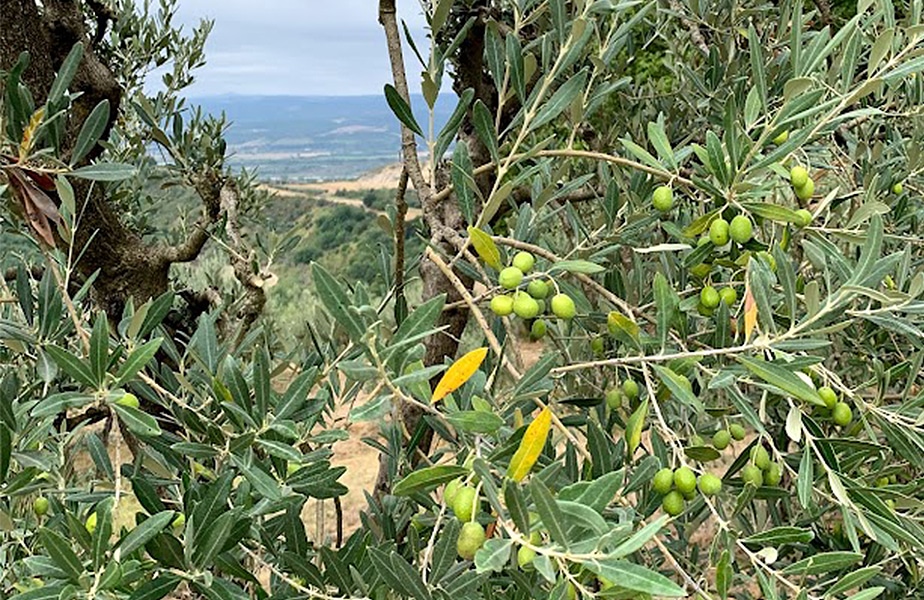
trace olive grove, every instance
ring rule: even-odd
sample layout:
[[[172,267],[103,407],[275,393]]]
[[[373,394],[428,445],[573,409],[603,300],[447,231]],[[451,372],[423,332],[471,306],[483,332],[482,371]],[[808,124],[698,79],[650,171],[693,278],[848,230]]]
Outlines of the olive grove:
[[[309,341],[288,349],[264,313],[273,256],[291,250],[290,238],[252,239],[245,226],[263,200],[250,174],[233,174],[225,162],[224,119],[202,114],[181,98],[203,56],[209,22],[185,37],[170,22],[175,3],[0,0],[6,26],[0,29],[0,233],[13,240],[0,294],[0,596],[26,600],[64,598],[489,598],[899,599],[924,595],[924,430],[921,196],[924,29],[921,0],[726,2],[707,0],[434,0],[422,3],[429,27],[427,46],[415,42],[397,17],[396,0],[379,0],[377,13],[393,75],[383,94],[401,126],[402,173],[386,220],[393,237],[383,297],[315,263],[308,283],[318,303],[308,314]],[[305,528],[306,501],[340,503],[343,468],[331,466],[332,444],[347,435],[331,418],[345,408],[351,423],[378,422],[379,474],[358,530],[319,538]],[[200,220],[177,230],[150,232],[143,217],[159,209],[145,191],[154,185],[190,194],[202,204]],[[183,288],[176,273],[211,244],[235,277],[225,287]],[[406,245],[409,187],[421,201],[424,245]],[[435,128],[434,104],[449,93],[456,108],[444,127]],[[144,93],[145,75],[166,64],[163,92]],[[141,508],[127,522],[121,509],[130,496]]]

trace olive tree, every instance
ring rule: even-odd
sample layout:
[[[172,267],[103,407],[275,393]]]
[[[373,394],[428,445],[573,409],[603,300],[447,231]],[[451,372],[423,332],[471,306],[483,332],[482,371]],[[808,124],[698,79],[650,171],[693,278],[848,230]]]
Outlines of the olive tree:
[[[202,31],[186,41],[169,27],[170,3],[157,18],[126,4],[108,16],[95,2],[5,2],[48,24],[63,7],[80,7],[82,33],[56,54],[18,55],[58,36],[3,31],[3,120],[3,198],[30,218],[15,221],[40,247],[42,260],[13,269],[2,291],[0,413],[0,593],[26,600],[66,596],[152,599],[188,593],[210,597],[409,598],[906,598],[921,595],[924,420],[922,413],[920,178],[921,4],[865,0],[856,5],[560,0],[438,0],[425,3],[429,43],[404,56],[395,0],[379,0],[378,13],[394,78],[383,93],[402,126],[403,170],[388,222],[396,243],[389,293],[380,298],[314,264],[311,284],[324,311],[312,317],[310,346],[288,354],[259,314],[262,274],[236,224],[249,187],[224,169],[220,119],[185,118],[178,95],[201,56]],[[102,227],[79,219],[103,202],[130,224],[131,203],[144,177],[168,173],[189,184],[204,202],[203,220],[179,246],[155,245],[137,256],[173,255],[220,235],[240,281],[237,296],[178,317],[166,270],[161,285],[106,295],[121,273],[83,262]],[[380,473],[359,529],[344,539],[307,535],[305,501],[343,495],[330,448],[345,432],[328,428],[328,414],[348,406],[350,422],[382,422]],[[409,184],[420,198],[428,243],[419,255],[404,246]],[[122,89],[117,119],[108,120],[115,100],[83,92],[98,60]],[[176,55],[164,95],[145,97],[139,87],[146,64]],[[453,94],[457,108],[441,131],[434,127],[433,108],[440,94]],[[26,60],[48,61],[44,88]],[[164,149],[166,166],[146,158],[151,142]],[[130,521],[120,518],[129,497],[140,505]],[[420,165],[420,150],[437,159],[429,170]],[[408,93],[420,82],[423,107]]]

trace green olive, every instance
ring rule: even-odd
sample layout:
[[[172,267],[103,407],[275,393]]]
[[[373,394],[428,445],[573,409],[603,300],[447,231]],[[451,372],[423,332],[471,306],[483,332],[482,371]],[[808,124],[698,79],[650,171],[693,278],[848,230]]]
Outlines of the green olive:
[[[729,426],[729,431],[733,440],[740,441],[744,439],[746,435],[746,431],[744,427],[738,423],[734,423]]]
[[[467,485],[462,485],[456,492],[453,499],[451,508],[456,517],[461,521],[466,522],[471,520],[475,512],[477,501],[477,495],[474,487]]]
[[[524,274],[529,273],[535,265],[535,258],[530,252],[522,251],[516,254],[513,259],[511,264],[518,269]]]
[[[512,314],[514,309],[514,299],[508,295],[499,295],[492,298],[490,304],[490,308],[497,316],[506,316]]]
[[[630,378],[623,381],[622,385],[623,391],[630,400],[634,400],[638,398],[640,394],[640,389],[638,384],[634,380]]]
[[[685,494],[689,493],[695,490],[696,486],[696,474],[688,467],[680,467],[673,473],[673,482],[678,491]]]
[[[662,501],[662,508],[664,512],[673,517],[680,515],[683,511],[685,502],[683,496],[680,492],[675,490],[676,491],[671,491],[665,495]]]
[[[753,232],[753,226],[749,218],[743,215],[737,215],[732,220],[729,226],[729,235],[735,242],[742,245],[746,243],[751,239]]]
[[[457,542],[457,551],[459,556],[466,560],[472,560],[477,552],[484,543],[486,536],[483,526],[479,522],[470,521],[463,524]]]
[[[652,487],[653,491],[659,494],[666,494],[671,491],[673,485],[674,473],[672,469],[668,468],[663,468],[656,473],[652,481]]]
[[[832,413],[834,422],[839,426],[844,427],[848,425],[852,421],[853,417],[852,410],[848,404],[844,402],[839,402],[835,404]]]
[[[720,293],[712,286],[705,286],[702,290],[700,296],[700,302],[705,308],[714,309],[718,306],[721,301]]]
[[[806,168],[797,165],[791,168],[790,173],[790,182],[794,188],[803,188],[809,180],[809,174]]]
[[[715,246],[720,247],[728,243],[729,237],[729,223],[724,219],[718,218],[713,220],[709,228],[709,239]]]
[[[576,309],[575,304],[572,298],[566,294],[560,293],[552,297],[551,302],[551,310],[554,315],[561,319],[572,319],[576,314]]]
[[[673,205],[673,196],[672,189],[667,186],[660,186],[654,190],[652,197],[652,204],[655,209],[661,212],[666,212],[670,211]]]
[[[527,292],[534,298],[538,300],[545,299],[548,295],[550,290],[550,286],[546,281],[538,279],[532,279],[527,286]]]
[[[752,464],[747,464],[742,470],[742,479],[745,484],[750,484],[759,487],[763,484],[763,473],[761,469]]]
[[[721,491],[722,485],[721,479],[712,473],[705,473],[698,478],[698,486],[701,493],[705,496],[715,496]]]
[[[510,290],[517,288],[522,281],[523,277],[523,272],[516,267],[510,266],[512,267],[507,267],[500,271],[498,278],[498,281],[501,287]]]

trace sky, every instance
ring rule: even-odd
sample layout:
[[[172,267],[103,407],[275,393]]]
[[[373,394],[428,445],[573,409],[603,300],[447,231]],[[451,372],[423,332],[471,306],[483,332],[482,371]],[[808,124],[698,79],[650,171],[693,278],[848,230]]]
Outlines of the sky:
[[[214,19],[215,23],[206,47],[207,65],[196,72],[196,83],[187,91],[190,97],[199,97],[225,94],[270,95],[350,95],[381,94],[384,84],[391,80],[383,30],[377,20],[377,0],[180,0],[176,22],[189,28],[204,18]],[[426,49],[425,22],[419,0],[398,0],[399,17],[406,21],[419,48]],[[405,59],[413,92],[419,92],[419,64],[406,47]]]

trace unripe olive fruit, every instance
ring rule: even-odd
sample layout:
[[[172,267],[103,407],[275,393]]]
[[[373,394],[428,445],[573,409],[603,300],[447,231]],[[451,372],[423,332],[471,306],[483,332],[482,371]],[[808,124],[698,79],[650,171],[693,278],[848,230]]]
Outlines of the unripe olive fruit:
[[[699,314],[705,317],[712,317],[716,309],[708,307],[704,305],[701,302],[697,304],[697,310]]]
[[[810,177],[804,186],[795,188],[795,193],[797,197],[801,200],[807,200],[811,198],[814,194],[815,187],[814,182]]]
[[[116,402],[117,404],[137,409],[141,406],[138,399],[135,395],[130,393],[126,393],[120,398]]]
[[[699,264],[690,268],[690,274],[699,279],[705,279],[709,274],[711,272],[712,266],[708,264],[704,263]]]
[[[664,512],[673,517],[681,514],[684,509],[684,499],[681,493],[675,490],[676,491],[671,491],[665,495],[662,501],[662,508]]]
[[[508,295],[499,295],[492,298],[490,304],[490,308],[497,316],[505,316],[509,315],[513,312],[514,304],[514,299]]]
[[[745,244],[751,239],[753,231],[753,226],[749,218],[744,215],[738,215],[734,217],[729,225],[729,235],[737,244]]]
[[[291,476],[295,474],[301,467],[301,465],[295,462],[288,462],[286,470],[287,476]]]
[[[713,435],[712,442],[714,447],[718,450],[723,450],[728,447],[731,441],[731,433],[727,430],[719,430]]]
[[[698,478],[698,486],[701,493],[705,496],[715,496],[721,491],[722,485],[721,479],[715,475],[710,473],[705,473]]]
[[[900,182],[898,182],[893,185],[892,190],[893,194],[899,195],[903,193],[903,184]]]
[[[525,274],[531,271],[535,264],[535,258],[530,252],[521,251],[516,254],[513,259],[511,264],[518,269],[524,274]]]
[[[771,462],[769,453],[762,445],[758,444],[751,449],[750,457],[756,467],[762,470],[765,470],[769,468]]]
[[[805,209],[798,209],[796,212],[796,216],[798,217],[798,221],[795,223],[797,227],[801,228],[805,227],[809,225],[813,219],[813,215],[809,210]]]
[[[729,235],[729,223],[724,219],[718,218],[713,220],[709,228],[709,239],[715,246],[720,247],[728,243]]]
[[[672,469],[668,468],[661,468],[654,476],[652,482],[652,487],[653,491],[659,494],[666,494],[671,491],[673,485],[674,473]]]
[[[888,486],[890,482],[888,477],[881,477],[876,480],[875,485],[877,487],[883,487]]]
[[[523,546],[518,549],[517,554],[517,563],[520,568],[524,568],[530,565],[536,557],[536,551],[527,547]]]
[[[597,337],[592,339],[590,343],[592,352],[597,355],[602,355],[605,348],[605,344],[603,338]]]
[[[793,166],[790,171],[790,179],[791,183],[794,188],[801,188],[805,186],[809,179],[808,170],[801,166]]]
[[[839,426],[843,427],[849,424],[853,418],[852,410],[848,404],[844,402],[837,402],[832,411],[833,421]]]
[[[485,531],[482,525],[477,522],[470,521],[463,524],[457,542],[457,551],[459,556],[466,560],[472,560],[477,552],[481,547],[485,540]]]
[[[43,516],[47,514],[49,509],[49,502],[47,498],[40,496],[34,500],[32,507],[34,513],[38,516]]]
[[[517,288],[522,281],[523,277],[523,273],[519,268],[511,266],[512,267],[507,267],[500,271],[498,281],[501,287],[510,290]]]
[[[696,486],[696,474],[688,467],[680,467],[673,473],[673,483],[677,490],[684,494],[687,494],[695,490]]]
[[[737,294],[736,290],[732,287],[726,287],[719,290],[720,300],[730,307],[734,305],[737,300]]]
[[[622,386],[623,391],[630,400],[634,400],[638,398],[640,393],[639,385],[632,379],[627,379],[623,381]]]
[[[536,317],[539,313],[540,308],[538,302],[528,294],[523,292],[517,292],[514,298],[513,311],[518,317],[525,319],[531,319]]]
[[[700,302],[705,308],[714,309],[718,306],[721,300],[721,297],[718,291],[712,286],[705,286],[702,290],[700,296]]]
[[[172,527],[178,530],[184,527],[186,522],[186,518],[184,513],[179,513],[175,518],[172,523]]]
[[[746,432],[745,428],[741,425],[737,423],[734,423],[729,426],[729,432],[734,440],[739,441],[743,440],[746,436]]]
[[[759,487],[763,484],[763,474],[760,468],[752,464],[747,464],[742,470],[742,479],[745,484],[750,484]]]
[[[819,396],[823,401],[825,405],[828,409],[834,409],[839,400],[838,395],[830,386],[823,386],[817,390]]]
[[[551,310],[558,318],[565,319],[570,319],[574,317],[576,313],[576,308],[573,299],[566,294],[561,293],[552,297],[551,302]]]
[[[471,521],[474,514],[477,498],[476,489],[468,485],[464,485],[459,487],[453,499],[451,507],[455,515],[459,520],[464,522]]]
[[[95,530],[97,526],[97,519],[98,521],[97,513],[94,512],[89,515],[85,522],[85,527],[88,532],[92,534]]]
[[[777,136],[773,138],[772,142],[776,145],[781,145],[786,142],[789,138],[789,130],[785,130],[780,132]]]
[[[774,486],[778,486],[782,479],[782,467],[776,462],[770,464],[769,468],[763,473],[763,485]]]
[[[542,314],[546,312],[546,301],[542,299],[537,299],[536,301],[539,308],[539,314]]]
[[[549,284],[543,280],[535,279],[530,281],[527,287],[527,292],[534,298],[538,300],[544,299],[548,296],[550,289]]]
[[[534,340],[538,340],[545,336],[547,330],[547,326],[544,320],[540,319],[536,319],[532,324],[530,332],[530,337]]]
[[[660,186],[654,190],[652,197],[652,204],[655,209],[661,212],[667,212],[672,208],[673,202],[673,196],[672,189],[667,186]]]
[[[623,403],[624,395],[623,391],[619,388],[614,388],[607,391],[605,398],[607,406],[613,410],[620,409]]]
[[[457,478],[446,484],[443,493],[443,499],[446,505],[451,507],[459,489],[462,484],[462,478]]]

